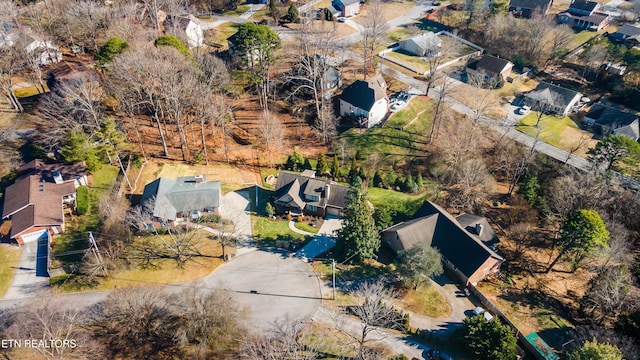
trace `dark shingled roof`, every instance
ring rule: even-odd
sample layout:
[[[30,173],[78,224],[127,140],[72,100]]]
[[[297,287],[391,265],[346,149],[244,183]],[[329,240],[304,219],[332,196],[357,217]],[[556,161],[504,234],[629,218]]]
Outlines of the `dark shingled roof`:
[[[153,215],[159,218],[169,220],[175,220],[179,212],[183,212],[203,209],[208,208],[217,208],[220,204],[220,181],[212,181],[208,182],[203,178],[203,182],[196,182],[196,176],[186,176],[173,180],[165,178],[159,178],[150,183],[145,186],[141,201],[141,205],[155,197],[155,202],[153,210]]]
[[[613,130],[615,135],[619,135],[626,136],[635,140],[640,139],[640,115],[623,111],[610,107],[608,107],[598,103],[592,106],[588,113],[584,116],[587,118],[593,119],[596,125],[607,127]]]
[[[550,4],[551,0],[511,0],[509,4],[509,7],[513,7],[527,9],[537,9],[535,8],[545,9]]]
[[[492,246],[499,241],[498,237],[486,218],[484,217],[466,213],[464,213],[457,216],[456,217],[457,222],[466,230],[470,233],[475,235],[488,246]],[[480,235],[478,232],[479,226],[482,226]]]
[[[468,62],[467,67],[473,70],[484,71],[488,75],[497,75],[501,73],[511,62],[505,59],[500,58],[485,54],[481,58],[477,59],[473,59]]]
[[[466,231],[451,214],[432,202],[426,201],[416,213],[413,220],[398,224],[383,231],[386,232],[396,232],[403,248],[409,248],[417,243],[422,242],[439,249],[440,253],[460,270],[465,276],[469,277],[474,274],[487,259],[492,257],[500,261],[504,261],[504,259],[486,246],[477,236]]]
[[[630,37],[632,37],[640,35],[640,28],[628,24],[624,24],[615,32],[622,35],[624,35],[625,38]]]
[[[273,196],[276,202],[284,205],[291,206],[294,204],[302,210],[307,204],[323,208],[328,206],[343,209],[346,205],[349,188],[334,183],[328,180],[320,179],[313,176],[304,176],[300,174],[296,174],[280,172],[277,179],[276,188]],[[318,201],[310,201],[304,198],[304,194],[318,196]],[[326,188],[329,185],[329,196],[327,199]]]
[[[340,99],[357,107],[366,111],[370,111],[374,103],[382,98],[386,98],[386,93],[383,87],[384,81],[380,75],[364,81],[360,80],[356,81],[344,89],[343,93],[340,95]]]
[[[573,9],[590,12],[594,11],[598,5],[598,3],[593,1],[581,0],[575,0],[570,4],[569,10],[570,12],[572,8]]]
[[[568,12],[564,12],[557,15],[560,16],[566,16],[572,19],[577,19],[586,22],[590,22],[596,24],[600,24],[606,19],[610,16],[609,15],[597,12],[590,15],[588,15],[574,14],[569,11]]]

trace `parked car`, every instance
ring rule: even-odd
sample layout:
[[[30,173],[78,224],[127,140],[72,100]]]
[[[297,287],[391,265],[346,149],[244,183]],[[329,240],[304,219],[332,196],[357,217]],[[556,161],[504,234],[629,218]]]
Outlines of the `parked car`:
[[[444,353],[439,350],[433,349],[431,349],[427,351],[426,355],[428,359],[433,360],[453,360],[453,358],[445,353]]]
[[[524,106],[523,106],[519,109],[518,110],[518,114],[522,115],[526,115],[531,109],[531,107],[526,105]]]
[[[479,306],[477,307],[473,310],[473,314],[476,316],[480,315],[484,313],[485,313],[485,309],[482,307]]]
[[[343,17],[341,16],[337,18],[337,21],[342,23],[346,22],[347,19],[345,18],[347,17]]]
[[[390,106],[390,109],[393,111],[399,110],[401,108],[406,105],[406,101],[402,100],[398,100]]]

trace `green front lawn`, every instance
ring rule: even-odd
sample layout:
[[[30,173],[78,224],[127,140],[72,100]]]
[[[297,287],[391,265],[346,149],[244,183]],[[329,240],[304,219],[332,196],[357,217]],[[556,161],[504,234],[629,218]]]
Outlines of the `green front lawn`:
[[[21,249],[18,247],[6,245],[0,245],[0,299],[4,296],[11,284],[15,270],[18,264],[21,254]]]
[[[417,96],[412,98],[405,108],[391,115],[385,126],[393,128],[403,128],[409,123],[414,120],[424,122],[430,117],[433,111],[433,102],[422,96]]]
[[[287,245],[295,244],[296,248],[299,248],[310,238],[292,231],[289,227],[287,220],[272,220],[262,217],[256,216],[252,216],[253,230],[253,237],[259,247],[288,247]]]
[[[567,139],[565,132],[567,129],[579,130],[579,128],[576,124],[570,117],[558,118],[552,115],[543,115],[537,127],[536,126],[538,119],[538,113],[532,112],[524,117],[516,126],[516,130],[533,137],[539,136],[540,140],[555,147],[562,148],[566,147]]]
[[[294,225],[297,229],[311,233],[316,234],[318,233],[320,225],[313,226],[308,222],[307,221],[299,222],[296,221],[295,223],[294,221]]]
[[[414,195],[400,192],[393,190],[371,187],[367,189],[367,194],[369,199],[375,208],[381,207],[385,207],[396,212],[395,217],[396,221],[402,221],[411,217],[423,203],[425,199],[432,200],[435,198],[435,194],[429,190],[430,187],[428,183],[424,183],[427,190],[420,194]]]

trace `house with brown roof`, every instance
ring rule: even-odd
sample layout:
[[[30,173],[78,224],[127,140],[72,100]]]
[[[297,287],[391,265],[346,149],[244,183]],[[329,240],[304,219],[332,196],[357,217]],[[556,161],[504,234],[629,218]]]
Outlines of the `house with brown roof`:
[[[329,215],[340,217],[344,215],[343,211],[346,206],[349,192],[349,188],[345,186],[339,185],[332,181],[318,178],[315,177],[315,171],[307,170],[300,174],[296,174],[281,172],[278,175],[276,186],[273,196],[275,207],[278,214],[290,213],[295,214],[305,214],[324,217]]]
[[[36,240],[47,231],[51,236],[65,231],[65,210],[75,208],[76,190],[80,185],[87,185],[86,167],[80,163],[71,165],[58,163],[48,164],[40,160],[33,160],[18,169],[16,181],[5,190],[4,198],[3,219],[11,219],[11,225],[10,238],[15,240],[20,245]]]
[[[475,76],[480,79],[484,79],[484,82],[493,85],[501,85],[510,77],[514,64],[507,60],[486,54],[479,58],[470,59],[465,69],[468,76]]]
[[[395,253],[409,249],[419,244],[426,244],[439,250],[441,254],[444,266],[465,285],[474,285],[488,276],[497,272],[505,259],[496,253],[491,247],[499,240],[485,219],[471,214],[465,214],[455,217],[439,206],[426,200],[411,220],[400,223],[383,230],[382,235],[384,240]]]
[[[594,31],[598,31],[605,27],[609,24],[610,19],[609,15],[598,11],[601,7],[599,3],[593,1],[583,0],[572,0],[569,9],[559,14],[558,13],[557,22],[561,24],[565,23],[573,27]]]

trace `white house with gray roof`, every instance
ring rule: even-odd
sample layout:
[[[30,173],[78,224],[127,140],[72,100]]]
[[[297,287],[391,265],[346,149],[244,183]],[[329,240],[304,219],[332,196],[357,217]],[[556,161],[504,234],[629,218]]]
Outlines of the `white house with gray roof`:
[[[219,213],[221,194],[221,185],[220,181],[213,181],[207,182],[204,175],[179,177],[175,180],[164,178],[159,178],[150,183],[145,186],[141,201],[142,206],[149,206],[154,218],[166,221],[173,221],[180,220],[188,216],[193,217],[208,213]]]
[[[440,55],[441,49],[442,41],[436,33],[432,32],[424,32],[424,33],[413,36],[399,41],[399,45],[400,49],[411,54],[422,57],[434,57]]]
[[[573,107],[580,101],[582,94],[578,92],[555,85],[543,82],[540,82],[538,86],[533,90],[525,94],[523,101],[533,109],[537,111],[542,111],[546,113],[553,113],[562,117],[567,116]]]
[[[339,96],[340,102],[340,116],[350,118],[358,122],[360,126],[366,125],[369,128],[376,125],[385,118],[388,108],[388,98],[386,92],[387,85],[381,75],[377,75],[365,81],[361,80],[356,81],[344,89],[343,93]]]

